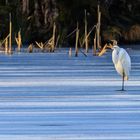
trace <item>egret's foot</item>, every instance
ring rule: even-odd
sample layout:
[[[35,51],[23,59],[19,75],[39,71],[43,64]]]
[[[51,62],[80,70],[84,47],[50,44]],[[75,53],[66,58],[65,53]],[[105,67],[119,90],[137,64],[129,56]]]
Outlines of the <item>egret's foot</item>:
[[[127,90],[122,89],[120,90],[115,90],[118,91],[122,91],[122,92]]]

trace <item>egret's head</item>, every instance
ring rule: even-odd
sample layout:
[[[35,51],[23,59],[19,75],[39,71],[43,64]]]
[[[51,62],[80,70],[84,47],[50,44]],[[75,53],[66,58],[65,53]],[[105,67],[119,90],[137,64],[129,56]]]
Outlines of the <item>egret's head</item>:
[[[107,48],[113,49],[113,50],[118,47],[117,45],[117,41],[115,40],[108,40],[107,44]]]
[[[119,48],[117,44],[118,44],[116,40],[111,40],[112,42],[112,48],[110,49],[114,49],[112,50]]]
[[[114,46],[118,44],[117,40],[110,40],[114,43],[112,45]]]

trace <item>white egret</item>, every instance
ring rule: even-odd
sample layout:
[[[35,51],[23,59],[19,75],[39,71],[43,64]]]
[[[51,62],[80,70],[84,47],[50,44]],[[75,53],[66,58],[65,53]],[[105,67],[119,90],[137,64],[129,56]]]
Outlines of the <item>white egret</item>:
[[[113,49],[112,56],[112,60],[114,64],[115,68],[119,75],[120,74],[122,77],[122,91],[124,91],[124,80],[128,80],[129,79],[129,75],[131,68],[131,61],[130,57],[126,51],[125,49],[118,47],[120,46],[115,45],[111,48]]]

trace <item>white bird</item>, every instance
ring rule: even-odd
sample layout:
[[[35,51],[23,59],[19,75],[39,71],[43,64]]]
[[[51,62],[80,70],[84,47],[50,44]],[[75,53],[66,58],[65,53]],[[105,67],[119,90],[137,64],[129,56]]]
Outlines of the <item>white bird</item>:
[[[129,78],[129,76],[131,68],[131,61],[130,57],[126,51],[125,49],[118,47],[120,46],[115,45],[111,48],[113,49],[112,56],[112,60],[114,64],[115,68],[119,75],[120,74],[122,77],[122,91],[124,91],[124,80],[128,80]]]

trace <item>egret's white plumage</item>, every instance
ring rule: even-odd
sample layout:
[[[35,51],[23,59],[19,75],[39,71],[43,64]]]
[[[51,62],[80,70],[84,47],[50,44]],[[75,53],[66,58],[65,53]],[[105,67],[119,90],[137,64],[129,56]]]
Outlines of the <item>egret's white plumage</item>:
[[[114,64],[116,70],[123,78],[122,90],[124,90],[124,80],[128,80],[130,71],[131,69],[131,61],[130,57],[126,51],[125,50],[125,49],[118,47],[120,46],[115,45],[112,49],[113,49],[112,56],[112,60]]]

